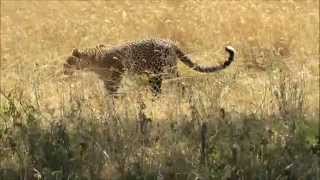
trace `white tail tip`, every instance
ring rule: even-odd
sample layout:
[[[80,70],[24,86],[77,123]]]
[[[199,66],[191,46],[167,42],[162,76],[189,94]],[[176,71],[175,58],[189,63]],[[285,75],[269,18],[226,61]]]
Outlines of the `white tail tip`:
[[[235,53],[237,51],[231,46],[226,46],[226,49]]]

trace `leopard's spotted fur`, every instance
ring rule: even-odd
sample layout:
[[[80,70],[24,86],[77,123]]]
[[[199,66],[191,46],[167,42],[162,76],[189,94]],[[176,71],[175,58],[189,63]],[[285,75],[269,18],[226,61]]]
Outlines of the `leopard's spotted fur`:
[[[177,67],[177,57],[186,65],[194,70],[207,73],[214,72],[226,68],[234,59],[235,50],[231,46],[226,47],[226,51],[230,54],[227,60],[223,65],[210,67],[202,67],[192,62],[190,58],[185,55],[174,43],[168,40],[154,39],[144,40],[130,43],[112,48],[107,48],[103,45],[99,45],[95,48],[79,49],[73,49],[72,55],[68,57],[66,63],[64,64],[65,72],[67,72],[72,69],[87,69],[96,72],[104,82],[106,88],[111,93],[115,93],[119,86],[122,76],[125,71],[132,73],[140,74],[145,73],[149,75],[152,88],[155,94],[160,93],[163,75],[178,76]]]

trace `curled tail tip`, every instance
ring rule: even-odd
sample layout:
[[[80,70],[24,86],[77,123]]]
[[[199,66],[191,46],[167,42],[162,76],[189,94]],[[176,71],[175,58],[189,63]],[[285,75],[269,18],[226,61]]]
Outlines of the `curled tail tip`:
[[[225,49],[227,52],[235,54],[236,52],[236,50],[231,46],[226,46]]]

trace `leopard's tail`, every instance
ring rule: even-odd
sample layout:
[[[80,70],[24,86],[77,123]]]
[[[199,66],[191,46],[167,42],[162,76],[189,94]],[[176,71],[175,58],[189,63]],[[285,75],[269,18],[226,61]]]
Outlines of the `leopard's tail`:
[[[229,46],[225,47],[225,49],[229,54],[229,56],[228,58],[222,65],[218,66],[207,67],[203,67],[197,64],[193,63],[191,59],[184,53],[178,48],[176,46],[176,53],[179,59],[186,65],[196,71],[206,73],[210,73],[218,71],[223,69],[230,65],[234,59],[235,53],[235,49],[233,48],[233,47]]]

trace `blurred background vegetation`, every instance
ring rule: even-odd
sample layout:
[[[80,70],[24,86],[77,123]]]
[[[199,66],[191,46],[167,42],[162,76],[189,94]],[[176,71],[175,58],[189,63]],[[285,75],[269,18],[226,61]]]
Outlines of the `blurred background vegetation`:
[[[1,41],[0,148],[0,179],[193,179],[319,179],[319,96],[319,1],[264,1],[260,0],[220,1],[203,0],[123,1],[5,1],[1,2]],[[237,51],[236,61],[225,70],[214,74],[203,74],[195,72],[179,63],[182,79],[165,81],[162,95],[154,101],[149,91],[145,77],[125,77],[120,90],[122,96],[114,101],[104,90],[102,84],[95,74],[80,72],[70,78],[62,74],[62,64],[73,48],[84,48],[104,44],[109,47],[131,41],[149,38],[163,38],[172,40],[196,62],[203,65],[221,64],[226,56],[223,46],[232,45]],[[187,89],[179,89],[176,81],[182,81]]]

